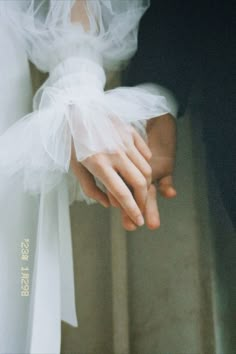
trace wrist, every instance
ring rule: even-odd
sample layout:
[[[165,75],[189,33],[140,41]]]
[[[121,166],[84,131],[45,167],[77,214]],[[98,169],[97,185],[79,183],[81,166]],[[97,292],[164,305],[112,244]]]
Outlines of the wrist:
[[[103,94],[106,81],[106,75],[104,70],[100,63],[89,58],[72,56],[62,61],[54,67],[49,74],[49,77],[36,93],[34,99],[34,109],[37,109],[41,100],[42,96],[47,90],[51,90],[63,101],[71,104],[74,100],[77,101],[79,96],[82,99],[90,96],[92,92],[96,91],[96,95]]]

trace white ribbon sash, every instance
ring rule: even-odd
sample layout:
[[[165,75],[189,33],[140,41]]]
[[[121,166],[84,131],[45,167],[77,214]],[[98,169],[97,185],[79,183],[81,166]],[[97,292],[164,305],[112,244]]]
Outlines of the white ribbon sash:
[[[61,342],[61,319],[74,326],[78,326],[76,311],[74,288],[73,256],[72,251],[71,234],[69,213],[68,192],[65,177],[62,181],[56,188],[46,194],[42,192],[40,200],[39,219],[35,259],[33,278],[27,342],[26,348],[26,352],[30,354],[59,354]]]

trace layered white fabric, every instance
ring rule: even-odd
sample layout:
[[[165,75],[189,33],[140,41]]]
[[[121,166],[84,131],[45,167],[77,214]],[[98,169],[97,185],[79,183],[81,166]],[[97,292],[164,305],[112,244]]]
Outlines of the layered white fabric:
[[[49,77],[34,97],[33,112],[23,117],[13,124],[13,120],[7,123],[0,136],[0,178],[4,192],[0,194],[0,208],[4,208],[6,193],[13,194],[12,183],[16,180],[21,200],[29,196],[28,191],[36,194],[34,201],[34,218],[37,213],[37,221],[31,231],[27,227],[27,221],[31,216],[29,203],[22,204],[22,212],[12,204],[12,212],[20,217],[18,236],[25,234],[25,228],[30,232],[36,248],[31,260],[32,271],[28,303],[25,317],[27,332],[25,343],[20,337],[12,338],[11,327],[9,323],[9,335],[5,331],[0,334],[2,353],[11,352],[10,340],[20,343],[18,351],[28,353],[60,353],[60,321],[63,320],[74,326],[78,325],[75,307],[73,265],[69,216],[69,205],[75,198],[88,200],[80,189],[79,196],[75,191],[75,185],[80,188],[70,170],[71,147],[74,143],[77,159],[81,161],[92,154],[102,151],[110,152],[123,145],[123,133],[129,124],[134,124],[144,136],[145,119],[162,115],[170,111],[165,98],[140,87],[127,88],[122,87],[111,90],[105,89],[107,71],[121,69],[137,49],[137,32],[139,20],[149,5],[147,1],[137,0],[112,0],[80,1],[81,18],[87,17],[88,23],[78,20],[72,23],[75,1],[41,0],[29,0],[15,1],[1,0],[0,5],[0,20],[14,35],[14,40],[40,70],[49,73]],[[6,228],[1,230],[1,238],[12,238],[13,244],[16,237],[10,229],[10,217],[5,222]],[[18,98],[23,97],[26,87],[22,83],[22,90],[18,89]],[[9,278],[15,279],[16,269],[9,268]],[[0,69],[7,70],[7,59],[3,58]],[[16,295],[15,301],[19,307],[22,302]],[[3,309],[7,294],[0,301]],[[3,84],[1,95],[5,94]],[[13,105],[10,110],[17,110]]]
[[[89,20],[89,28],[85,29],[79,22],[71,22],[70,15],[74,2],[68,1],[29,1],[16,2],[5,2],[4,12],[15,29],[31,60],[43,71],[49,71],[49,78],[36,94],[34,101],[34,113],[22,119],[2,136],[0,140],[0,168],[5,174],[10,175],[18,172],[23,173],[25,188],[35,192],[40,192],[43,186],[45,190],[49,190],[61,181],[62,174],[69,172],[72,142],[75,147],[77,160],[81,161],[93,154],[103,151],[111,152],[123,146],[122,136],[127,124],[161,115],[169,111],[165,97],[150,93],[144,88],[137,87],[129,88],[120,88],[104,91],[106,80],[105,70],[118,69],[134,52],[137,45],[137,25],[147,6],[147,2],[138,0],[126,1],[110,1],[82,2]],[[17,139],[19,144],[17,151],[12,143]]]
[[[168,104],[169,114],[171,114],[174,119],[177,119],[178,110],[179,106],[176,98],[172,92],[170,90],[163,86],[155,83],[149,83],[143,83],[138,85],[138,87],[144,88],[149,92],[157,96],[164,96],[166,99]]]

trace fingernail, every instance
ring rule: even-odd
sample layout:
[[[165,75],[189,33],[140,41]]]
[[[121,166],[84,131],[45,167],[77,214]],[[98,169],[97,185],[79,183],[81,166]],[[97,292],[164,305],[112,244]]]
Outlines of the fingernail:
[[[136,225],[132,224],[134,225],[130,225],[124,229],[128,230],[126,231],[135,231],[137,229]]]
[[[106,202],[102,201],[99,202],[104,206],[102,207],[108,208],[109,206],[110,205]]]
[[[138,226],[140,226],[144,225],[144,219],[142,215],[141,214],[138,218],[137,216],[136,222]]]

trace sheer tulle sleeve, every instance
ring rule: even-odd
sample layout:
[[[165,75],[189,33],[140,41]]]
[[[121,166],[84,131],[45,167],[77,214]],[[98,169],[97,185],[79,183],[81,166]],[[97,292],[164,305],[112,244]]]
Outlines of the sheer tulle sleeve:
[[[49,189],[56,185],[63,174],[69,172],[72,145],[74,145],[77,159],[81,161],[93,154],[103,151],[111,152],[123,146],[121,131],[128,125],[167,113],[169,109],[164,97],[151,93],[143,87],[121,87],[111,90],[105,90],[106,74],[108,70],[120,70],[134,53],[137,47],[137,35],[139,21],[149,4],[146,0],[113,0],[79,1],[79,5],[76,1],[39,0],[23,1],[6,1],[2,8],[26,49],[30,60],[43,72],[49,72],[49,77],[34,96],[34,112],[21,119],[0,137],[0,169],[8,174],[22,173],[26,189],[39,192],[43,184],[45,189]]]

